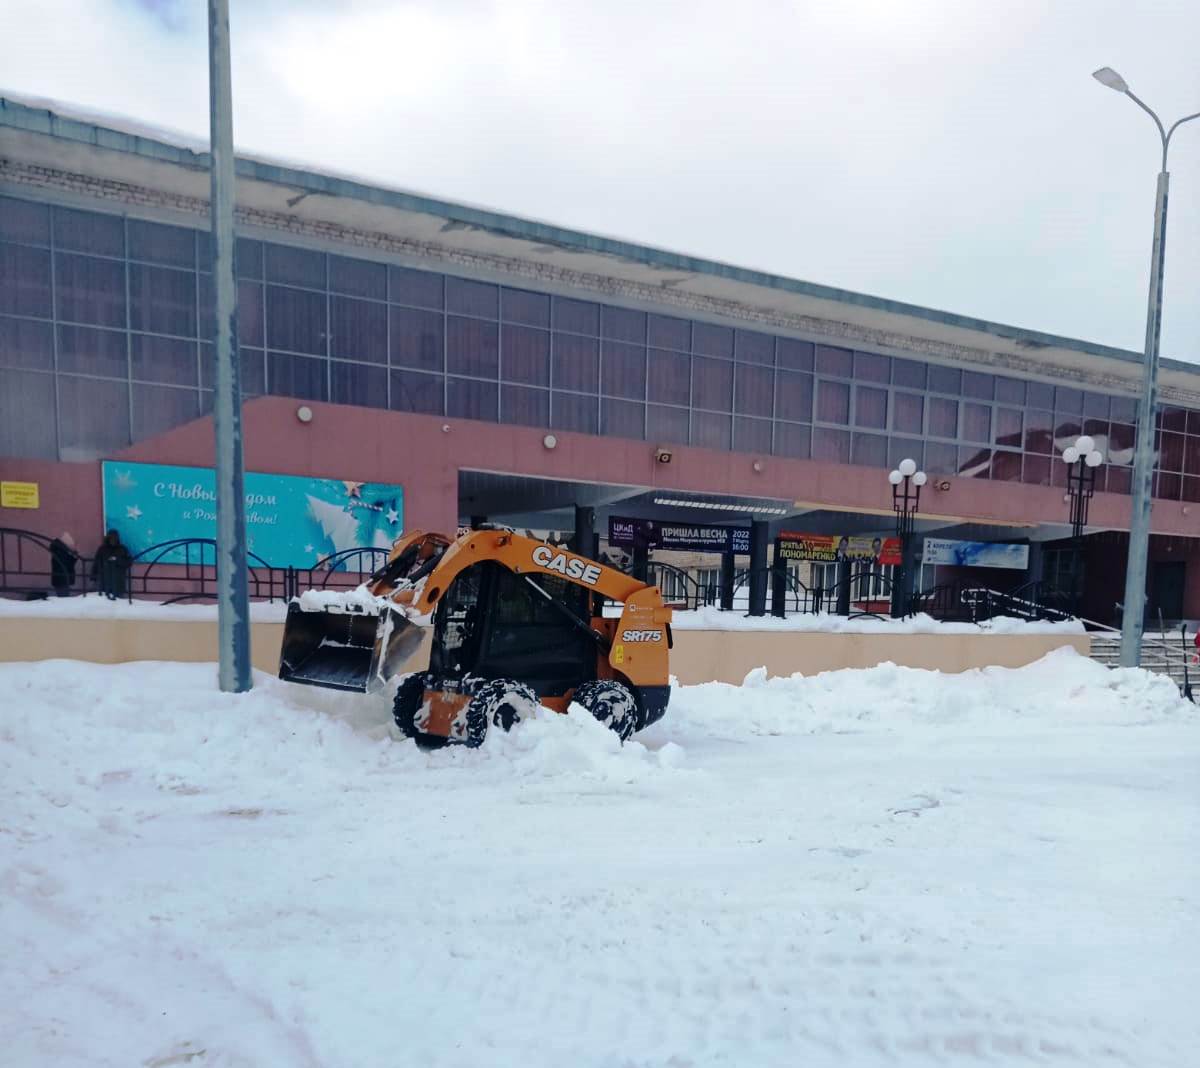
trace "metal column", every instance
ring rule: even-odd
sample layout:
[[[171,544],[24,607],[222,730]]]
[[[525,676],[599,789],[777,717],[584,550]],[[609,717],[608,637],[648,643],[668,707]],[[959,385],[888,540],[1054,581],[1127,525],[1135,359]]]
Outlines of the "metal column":
[[[758,617],[766,615],[768,523],[754,519],[751,523],[749,569],[749,615]]]

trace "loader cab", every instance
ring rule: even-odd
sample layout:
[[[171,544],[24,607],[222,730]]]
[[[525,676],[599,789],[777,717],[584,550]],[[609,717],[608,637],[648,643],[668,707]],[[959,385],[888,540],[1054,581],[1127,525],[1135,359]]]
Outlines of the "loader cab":
[[[539,696],[558,696],[597,676],[597,648],[594,640],[571,625],[561,612],[531,589],[525,578],[487,560],[460,572],[441,600],[436,613],[430,672],[436,678],[453,682],[469,676],[480,678],[516,678],[532,687]],[[535,581],[558,602],[586,623],[590,616],[589,592],[554,576],[539,575]]]

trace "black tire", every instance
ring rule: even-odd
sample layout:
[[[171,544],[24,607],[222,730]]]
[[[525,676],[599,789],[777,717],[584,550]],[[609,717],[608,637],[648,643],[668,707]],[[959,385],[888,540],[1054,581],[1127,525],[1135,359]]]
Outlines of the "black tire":
[[[448,744],[449,739],[439,736],[424,733],[417,729],[416,720],[422,706],[427,679],[426,674],[418,672],[407,676],[402,679],[396,693],[393,705],[393,716],[397,726],[404,736],[412,739],[419,748],[427,750],[440,749]]]
[[[596,680],[582,683],[574,692],[572,700],[586,709],[599,721],[614,731],[623,743],[635,732],[639,723],[638,703],[632,691],[622,683],[610,680]]]
[[[476,691],[466,709],[466,734],[462,741],[468,746],[476,747],[482,744],[489,725],[493,725],[507,732],[518,724],[531,707],[538,705],[538,696],[528,685],[510,679],[494,679],[483,683]]]

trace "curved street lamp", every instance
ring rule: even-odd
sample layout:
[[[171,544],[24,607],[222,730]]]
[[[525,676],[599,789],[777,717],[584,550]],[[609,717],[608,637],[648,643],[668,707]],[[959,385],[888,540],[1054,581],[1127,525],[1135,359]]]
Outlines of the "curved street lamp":
[[[1103,67],[1093,73],[1093,77],[1103,85],[1128,97],[1152,118],[1159,133],[1162,151],[1161,166],[1157,181],[1151,272],[1147,313],[1142,391],[1139,409],[1133,475],[1131,517],[1120,660],[1121,666],[1137,666],[1140,660],[1144,618],[1144,610],[1130,610],[1130,606],[1144,606],[1151,509],[1158,365],[1162,307],[1162,292],[1169,179],[1167,160],[1170,139],[1179,126],[1200,117],[1200,112],[1185,116],[1166,129],[1155,112],[1133,93],[1123,78],[1113,68]]]
[[[901,542],[901,564],[892,584],[892,617],[903,617],[907,612],[911,594],[909,587],[909,547],[915,514],[919,507],[920,489],[928,482],[926,473],[918,469],[916,462],[910,458],[905,458],[887,476],[892,489],[893,508],[896,514],[896,532]]]

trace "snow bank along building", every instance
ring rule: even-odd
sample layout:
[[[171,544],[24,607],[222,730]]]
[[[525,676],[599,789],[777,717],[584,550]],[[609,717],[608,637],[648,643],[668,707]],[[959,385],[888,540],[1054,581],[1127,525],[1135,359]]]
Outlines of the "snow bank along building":
[[[886,536],[892,525],[888,469],[910,456],[928,472],[917,538],[1028,544],[1015,570],[976,569],[970,577],[1005,588],[1059,573],[1069,529],[1061,448],[1084,431],[1105,453],[1090,514],[1085,613],[1107,621],[1122,593],[1140,354],[812,284],[289,166],[241,158],[237,162],[240,353],[248,472],[402,486],[402,527],[447,530],[475,515],[537,529],[569,529],[574,504],[594,505],[602,535],[610,517],[706,524],[765,521],[770,532]],[[211,298],[207,155],[172,141],[0,98],[0,475],[8,484],[37,484],[37,508],[15,488],[0,511],[0,525],[98,540],[104,521],[103,463],[203,467],[211,464]],[[1200,614],[1200,367],[1163,360],[1149,594],[1169,619]],[[116,515],[109,513],[133,543],[143,516]]]

